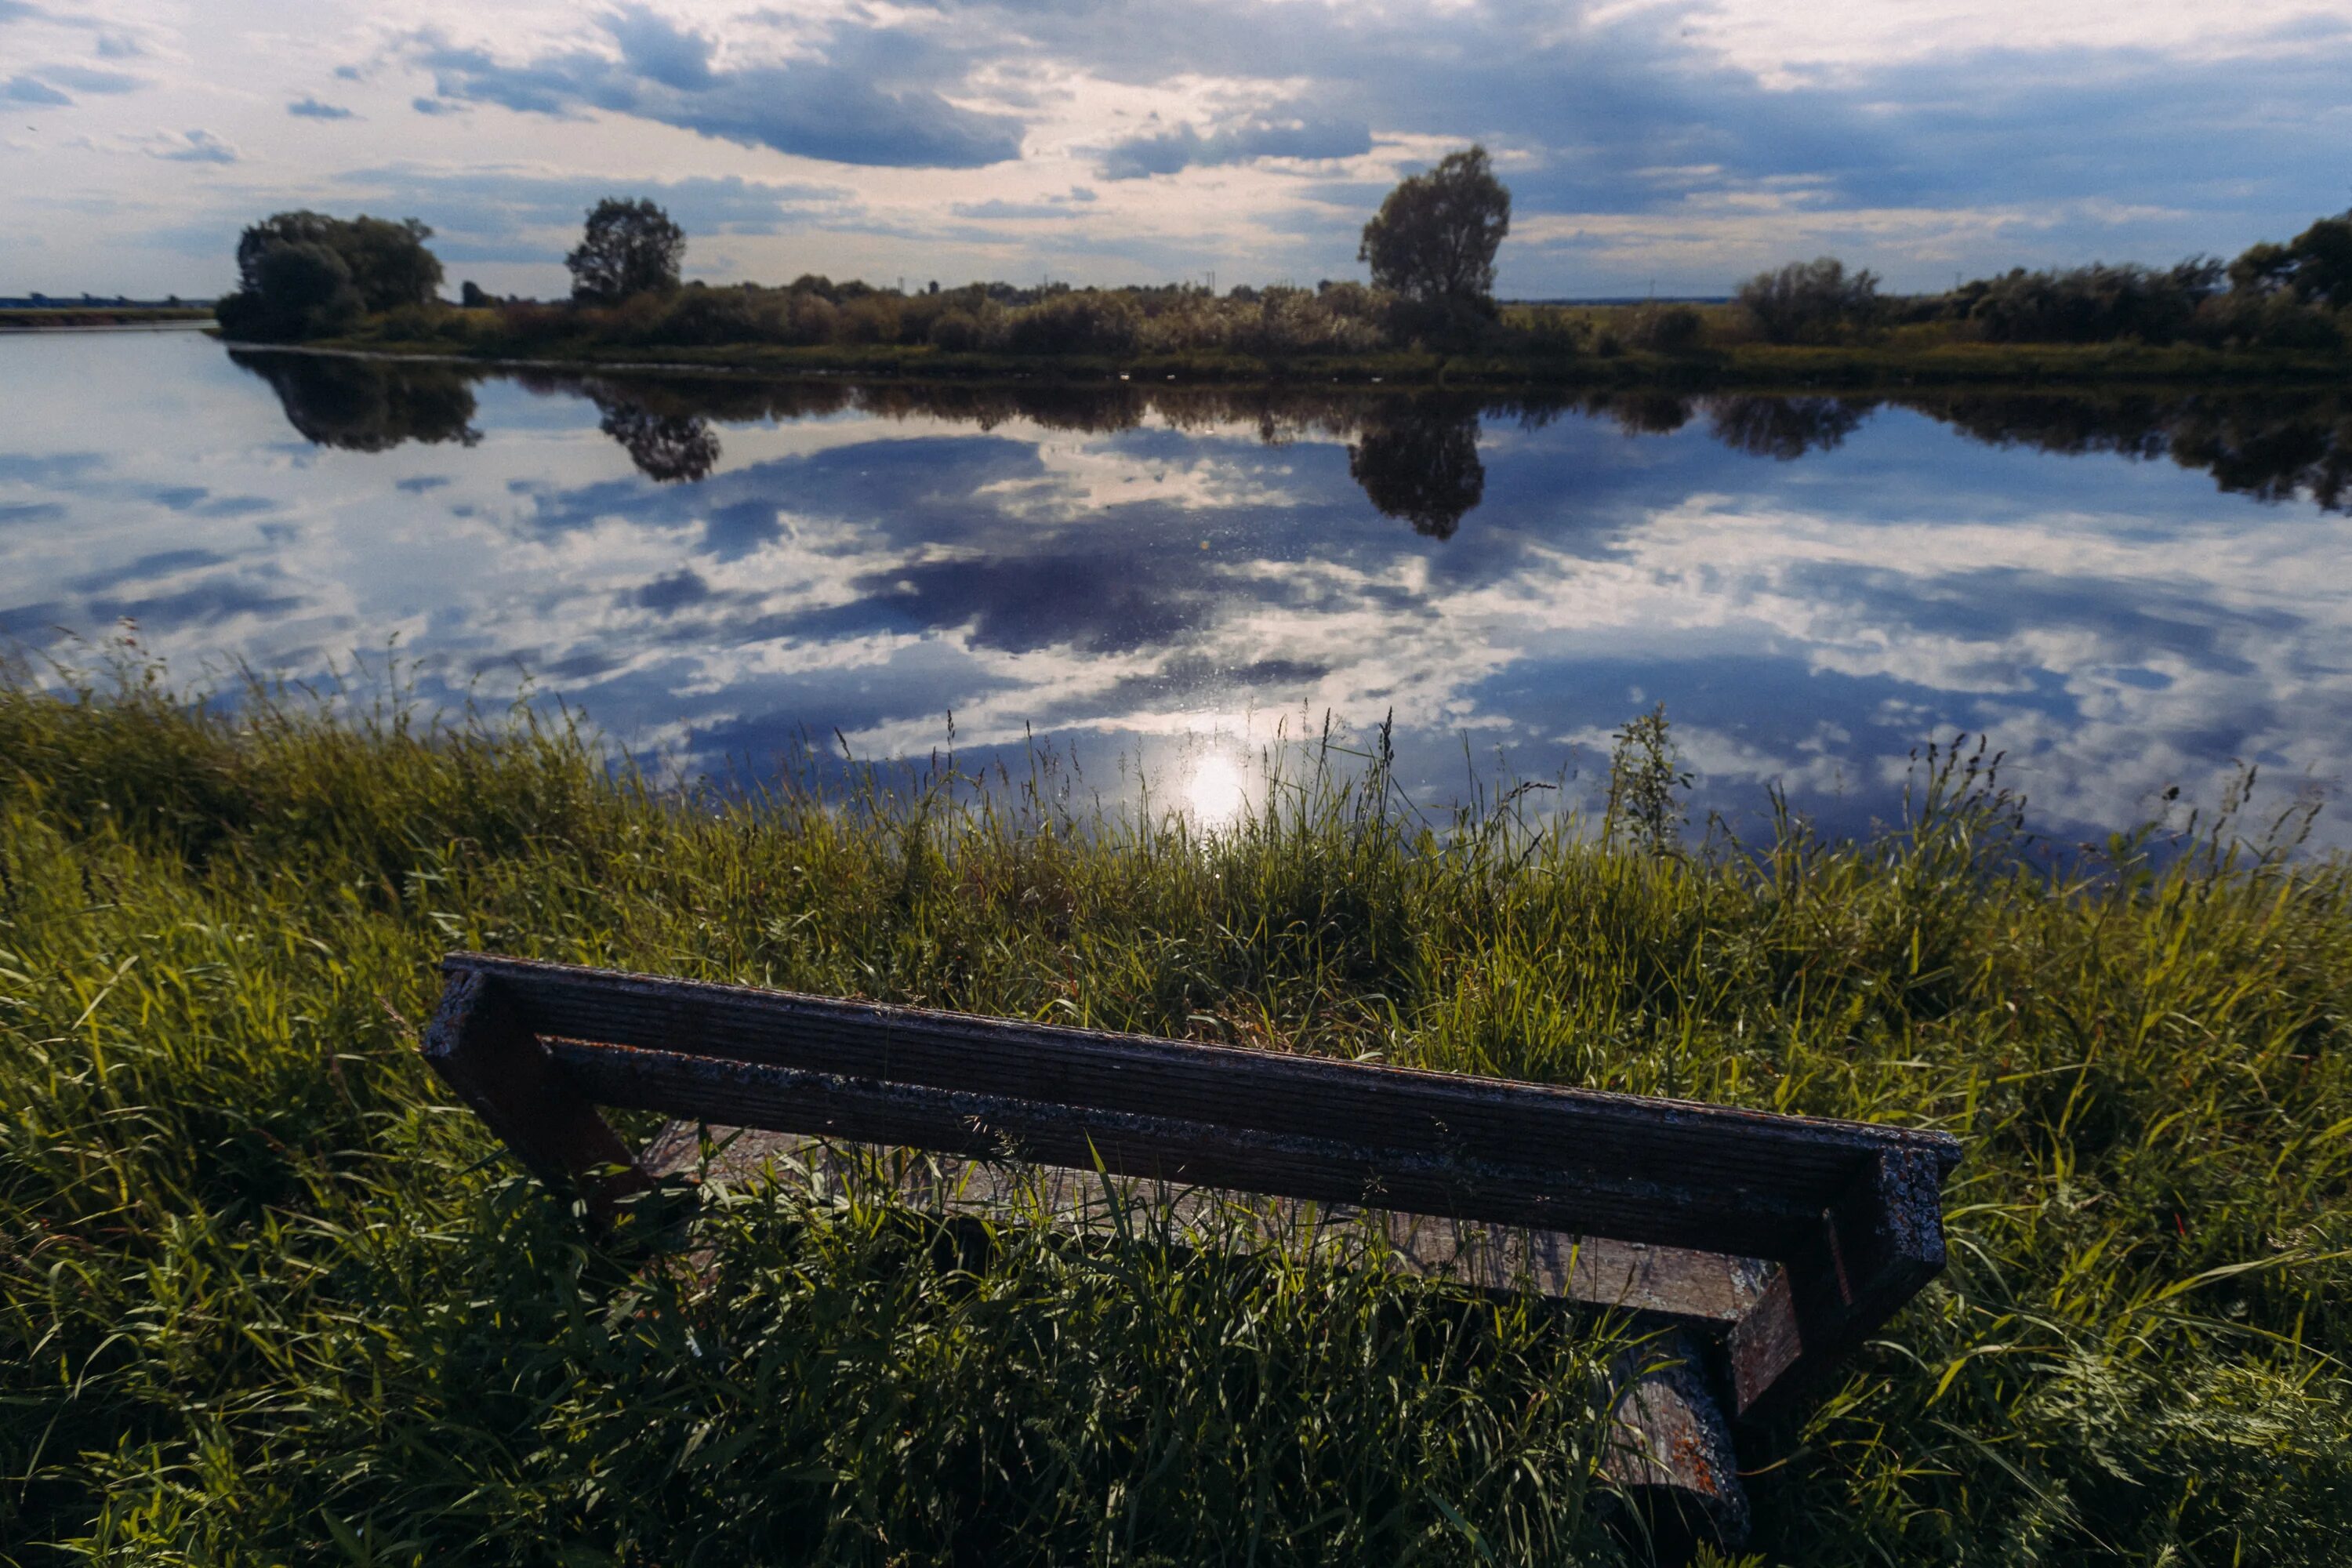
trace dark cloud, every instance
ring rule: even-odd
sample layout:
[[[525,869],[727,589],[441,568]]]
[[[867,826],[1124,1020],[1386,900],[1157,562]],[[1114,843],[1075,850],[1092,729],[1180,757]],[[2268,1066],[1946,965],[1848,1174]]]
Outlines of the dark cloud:
[[[713,591],[702,576],[689,568],[655,579],[627,595],[628,603],[665,615],[709,600]]]
[[[70,106],[74,100],[67,95],[28,76],[18,75],[0,87],[0,99],[17,103],[44,106]]]
[[[125,564],[69,580],[68,585],[83,594],[105,592],[127,583],[159,577],[181,571],[223,564],[227,558],[215,552],[195,548],[184,548],[147,553]]]
[[[1204,136],[1188,123],[1171,131],[1137,137],[1112,146],[1104,155],[1100,171],[1106,179],[1121,180],[1179,173],[1186,167],[1233,164],[1269,159],[1328,160],[1361,155],[1372,148],[1369,126],[1361,121],[1260,118]]]
[[[314,97],[307,97],[288,104],[287,112],[292,116],[326,121],[339,121],[357,118],[354,112],[347,108],[324,102]]]
[[[559,51],[520,63],[503,62],[485,51],[425,40],[415,58],[434,74],[441,100],[493,103],[521,112],[566,117],[593,110],[651,120],[717,139],[832,162],[861,165],[976,167],[1019,157],[1023,126],[1012,118],[959,108],[938,90],[950,71],[919,38],[879,29],[842,28],[830,38],[824,58],[721,70],[711,68],[709,40],[678,29],[643,6],[628,6],[603,24],[621,51],[619,59],[588,49]]]
[[[89,619],[100,623],[128,619],[157,630],[211,626],[242,616],[274,616],[301,609],[302,599],[236,578],[218,578],[200,583],[177,592],[134,599],[92,600],[89,605]]]
[[[412,100],[411,107],[417,113],[431,116],[442,116],[464,113],[468,106],[462,103],[425,96],[418,96]]]
[[[714,45],[701,35],[683,31],[643,6],[629,6],[605,22],[620,48],[625,61],[645,78],[684,92],[698,92],[711,87],[713,79],[709,65]]]
[[[0,528],[14,524],[54,521],[63,517],[66,509],[60,502],[44,501],[0,504]]]

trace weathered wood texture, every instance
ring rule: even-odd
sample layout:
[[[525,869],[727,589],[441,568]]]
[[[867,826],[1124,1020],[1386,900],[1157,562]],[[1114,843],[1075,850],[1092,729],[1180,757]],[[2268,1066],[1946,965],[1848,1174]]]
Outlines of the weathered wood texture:
[[[535,1172],[608,1205],[643,1173],[598,1173],[629,1161],[586,1107],[597,1104],[990,1160],[1004,1158],[1328,1204],[1351,1205],[1699,1254],[1717,1259],[1682,1284],[1670,1268],[1645,1284],[1662,1311],[1721,1326],[1738,1417],[1767,1415],[1870,1332],[1943,1266],[1939,1182],[1959,1157],[1955,1141],[1935,1133],[669,980],[473,954],[453,954],[444,965],[451,988],[426,1054]],[[1721,1288],[1699,1283],[1725,1258],[1779,1264],[1751,1304],[1726,1321]],[[478,1047],[467,1028],[487,1019]]]

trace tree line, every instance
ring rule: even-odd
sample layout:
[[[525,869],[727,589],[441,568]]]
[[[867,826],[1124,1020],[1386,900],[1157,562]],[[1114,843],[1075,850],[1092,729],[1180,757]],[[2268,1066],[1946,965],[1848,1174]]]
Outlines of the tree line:
[[[341,336],[362,329],[383,340],[530,348],[572,341],[645,346],[898,346],[966,354],[1340,356],[1411,347],[1507,354],[1705,355],[1744,344],[2193,343],[2225,349],[2342,350],[2352,298],[2352,214],[2322,218],[2288,242],[2256,244],[2233,261],[2194,257],[2168,268],[2105,263],[1983,278],[1936,295],[1883,293],[1876,274],[1826,257],[1770,268],[1741,282],[1728,310],[1657,303],[1608,313],[1496,304],[1496,257],[1510,228],[1511,198],[1483,147],[1471,146],[1399,183],[1363,227],[1358,256],[1370,281],[1327,280],[1312,289],[1236,287],[1221,295],[1193,285],[1115,289],[1020,288],[999,282],[904,290],[807,274],[781,288],[684,280],[687,233],[654,201],[610,196],[587,212],[579,245],[564,258],[573,282],[568,301],[497,300],[468,280],[456,311],[439,300],[445,272],[423,222],[281,212],[244,231],[237,250],[240,286],[217,307],[228,336],[259,342]]]

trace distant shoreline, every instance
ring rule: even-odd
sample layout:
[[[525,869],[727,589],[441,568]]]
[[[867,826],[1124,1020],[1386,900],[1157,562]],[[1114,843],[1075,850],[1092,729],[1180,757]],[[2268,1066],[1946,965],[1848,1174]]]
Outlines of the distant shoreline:
[[[0,308],[0,332],[29,332],[166,327],[195,327],[211,325],[215,315],[210,306],[160,307],[90,305],[24,308]]]
[[[1695,394],[1716,390],[1886,391],[1940,385],[2344,384],[2352,382],[2352,362],[2338,354],[2282,350],[2216,350],[2195,345],[2093,344],[1945,344],[1926,348],[1752,344],[1681,356],[1633,350],[1611,356],[1452,353],[1403,350],[1337,356],[1268,359],[1234,353],[1124,356],[950,353],[927,346],[622,345],[557,342],[520,353],[505,345],[336,339],[299,344],[224,340],[226,346],[241,350],[581,373],[719,374],[780,378],[843,376],[947,383],[1008,380],[1097,384],[1202,382],[1227,384],[1341,385],[1400,389],[1649,388]]]

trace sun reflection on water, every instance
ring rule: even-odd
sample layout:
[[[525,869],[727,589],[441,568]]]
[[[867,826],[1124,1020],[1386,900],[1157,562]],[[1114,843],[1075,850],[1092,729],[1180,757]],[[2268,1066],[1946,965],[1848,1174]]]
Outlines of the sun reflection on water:
[[[1213,828],[1232,826],[1241,820],[1248,808],[1247,774],[1241,759],[1225,751],[1204,751],[1194,760],[1184,790],[1187,813],[1199,826]]]

